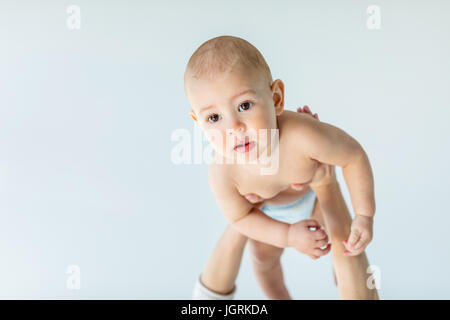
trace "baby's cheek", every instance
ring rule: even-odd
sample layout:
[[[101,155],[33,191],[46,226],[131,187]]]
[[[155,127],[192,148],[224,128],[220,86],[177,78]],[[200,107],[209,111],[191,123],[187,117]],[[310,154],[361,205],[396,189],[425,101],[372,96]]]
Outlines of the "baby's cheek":
[[[225,149],[226,144],[226,140],[221,137],[213,136],[209,137],[207,137],[213,149],[220,154],[225,155],[226,151],[226,147]]]
[[[205,130],[205,135],[208,140],[213,144],[217,144],[221,142],[223,140],[222,137],[220,130],[212,129],[208,129],[210,130]]]

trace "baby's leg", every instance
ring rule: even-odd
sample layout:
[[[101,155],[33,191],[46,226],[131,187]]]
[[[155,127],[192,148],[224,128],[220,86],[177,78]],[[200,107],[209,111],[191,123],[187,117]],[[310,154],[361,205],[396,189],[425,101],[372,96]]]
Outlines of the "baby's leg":
[[[247,237],[243,235],[229,225],[228,225],[215,247],[208,261],[205,269],[200,277],[200,281],[194,290],[194,298],[208,299],[201,292],[197,292],[198,290],[211,291],[206,293],[212,299],[231,299],[235,291],[235,281],[237,277],[241,262],[244,249],[247,241]],[[198,288],[199,285],[203,288]]]
[[[259,283],[267,297],[272,300],[290,300],[291,298],[284,282],[282,269],[280,259],[284,249],[251,239],[249,239],[249,242],[253,264],[253,268]]]
[[[366,272],[369,265],[365,252],[363,252],[357,256],[346,256],[343,254],[346,249],[342,242],[349,237],[352,219],[342,194],[338,183],[334,183],[320,188],[314,189],[321,205],[319,206],[317,202],[311,219],[315,219],[324,226],[332,244],[331,248],[333,263],[338,285],[339,293],[341,299],[370,299],[379,300],[378,294],[376,289],[369,289],[366,284],[369,274]]]

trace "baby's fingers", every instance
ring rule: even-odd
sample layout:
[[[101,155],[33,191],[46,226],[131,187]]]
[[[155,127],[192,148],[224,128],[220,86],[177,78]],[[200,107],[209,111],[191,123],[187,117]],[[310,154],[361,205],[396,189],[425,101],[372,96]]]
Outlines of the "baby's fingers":
[[[348,250],[345,250],[344,255],[349,256],[356,256],[363,252],[364,251],[366,246],[367,246],[367,242],[363,241],[365,240],[361,240],[357,242],[358,247],[355,247],[356,245],[352,247],[349,247],[346,243],[346,249]]]
[[[347,242],[344,242],[344,244],[347,248],[348,249],[352,249],[354,245],[355,244],[359,241],[361,234],[360,230],[356,229],[352,229]]]
[[[364,234],[362,234],[360,238],[352,247],[353,251],[357,251],[364,248],[368,243],[368,236]]]
[[[346,250],[344,253],[345,256],[354,256],[354,253],[350,252],[352,251]]]
[[[317,241],[324,240],[328,242],[328,237],[325,231],[321,228],[316,230],[315,230],[313,235],[315,240]]]
[[[321,256],[328,254],[331,249],[331,243],[329,244],[323,249],[317,248],[313,250],[313,254],[320,257]]]
[[[298,223],[300,223],[309,229],[309,228],[313,228],[315,230],[309,230],[311,231],[315,231],[320,230],[321,226],[318,222],[317,220],[311,219],[306,219],[308,220],[303,220]]]
[[[361,249],[359,250],[352,251],[346,250],[344,253],[345,256],[356,256],[362,253],[365,250],[361,250]]]
[[[319,248],[326,246],[328,243],[328,239],[324,239],[322,240],[316,240],[315,246],[317,247],[321,247]]]

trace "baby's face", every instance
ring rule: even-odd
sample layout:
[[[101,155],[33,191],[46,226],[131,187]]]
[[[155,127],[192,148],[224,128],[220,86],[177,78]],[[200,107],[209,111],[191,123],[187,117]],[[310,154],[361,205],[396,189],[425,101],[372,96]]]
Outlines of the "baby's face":
[[[238,152],[247,154],[251,158],[261,155],[266,149],[271,140],[263,139],[258,139],[259,129],[268,129],[268,137],[271,129],[277,129],[277,122],[276,117],[283,111],[284,91],[283,83],[279,79],[270,85],[258,74],[236,69],[223,74],[213,80],[191,78],[186,81],[185,86],[187,97],[192,107],[190,114],[204,132],[214,149],[225,157],[234,159]]]

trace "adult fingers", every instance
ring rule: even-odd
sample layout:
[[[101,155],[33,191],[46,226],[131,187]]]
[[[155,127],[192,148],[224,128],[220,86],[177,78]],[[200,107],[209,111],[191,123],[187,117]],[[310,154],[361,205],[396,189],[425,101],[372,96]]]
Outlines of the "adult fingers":
[[[301,108],[303,107],[298,107],[297,110],[297,112],[302,113],[307,113],[311,115],[316,119],[319,120],[318,114],[316,113],[313,115],[311,110],[310,110],[308,106],[305,105],[303,109]]]
[[[308,106],[306,104],[304,107],[305,112],[311,114],[312,114],[312,113]]]

